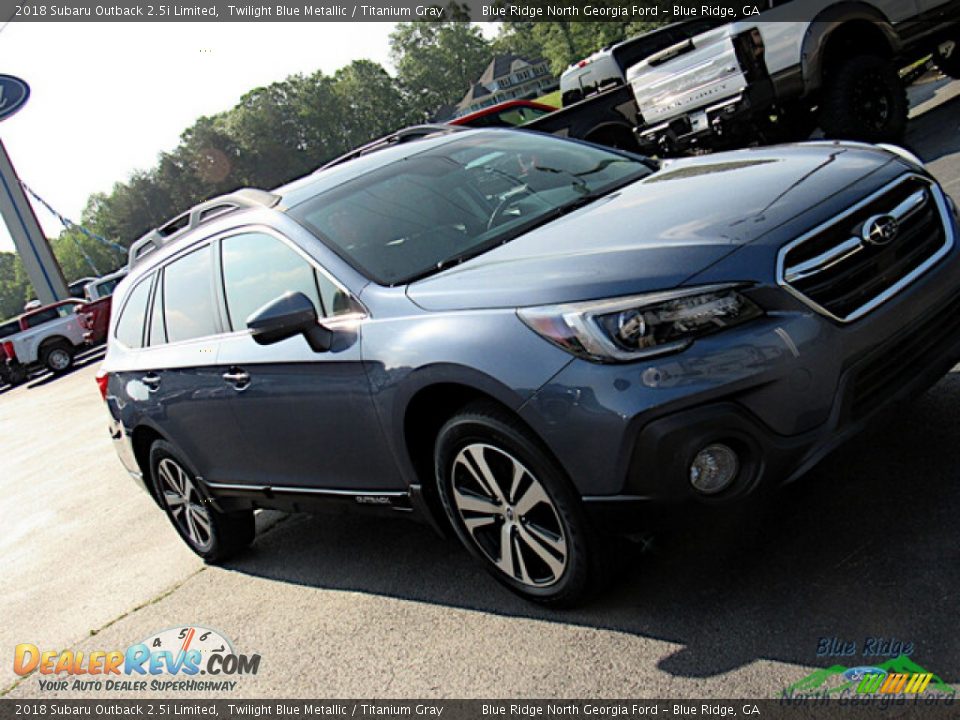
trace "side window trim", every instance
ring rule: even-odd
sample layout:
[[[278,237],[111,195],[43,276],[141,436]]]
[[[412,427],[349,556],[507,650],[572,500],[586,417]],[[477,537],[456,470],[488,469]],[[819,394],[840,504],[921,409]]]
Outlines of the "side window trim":
[[[117,316],[117,322],[114,327],[113,334],[113,338],[127,350],[136,351],[147,349],[148,320],[151,310],[151,304],[157,278],[158,272],[152,270],[149,275],[132,287],[130,291],[124,299],[124,303]],[[132,347],[125,344],[117,335],[121,321],[135,292],[143,283],[147,283],[151,286],[148,291],[148,299],[140,335],[140,347]]]
[[[145,324],[146,332],[146,336],[143,341],[143,345],[144,349],[168,344],[167,340],[166,323],[164,312],[163,276],[165,267],[160,267],[154,275],[154,282],[149,301],[148,310],[148,316]],[[160,321],[163,326],[163,338],[161,342],[154,343],[153,332],[153,318],[154,312],[157,308],[156,299],[160,297]]]

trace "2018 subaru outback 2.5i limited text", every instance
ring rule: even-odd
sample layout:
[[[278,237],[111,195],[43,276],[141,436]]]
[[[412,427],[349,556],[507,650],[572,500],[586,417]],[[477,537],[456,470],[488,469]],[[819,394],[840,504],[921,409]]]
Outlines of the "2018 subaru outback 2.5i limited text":
[[[651,509],[682,501],[724,504],[796,477],[881,408],[932,384],[960,355],[960,285],[956,209],[934,180],[905,153],[866,145],[825,143],[754,149],[683,160],[666,166],[591,145],[511,129],[444,132],[333,165],[271,193],[248,190],[205,203],[135,244],[131,273],[119,288],[100,382],[121,459],[145,485],[193,551],[212,561],[224,559],[254,539],[253,507],[306,510],[318,503],[343,502],[388,512],[411,510],[448,525],[495,577],[521,595],[544,602],[572,603],[586,591],[601,566],[598,533],[624,528]]]

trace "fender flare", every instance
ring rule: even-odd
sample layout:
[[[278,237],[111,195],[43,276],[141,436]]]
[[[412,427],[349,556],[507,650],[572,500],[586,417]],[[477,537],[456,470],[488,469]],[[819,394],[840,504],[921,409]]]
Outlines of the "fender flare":
[[[853,1],[838,3],[823,10],[808,24],[801,48],[801,67],[806,93],[820,88],[822,84],[824,55],[830,38],[835,30],[846,23],[854,21],[867,21],[875,24],[886,38],[890,49],[895,54],[900,52],[902,44],[898,35],[887,18],[879,9],[862,2]]]

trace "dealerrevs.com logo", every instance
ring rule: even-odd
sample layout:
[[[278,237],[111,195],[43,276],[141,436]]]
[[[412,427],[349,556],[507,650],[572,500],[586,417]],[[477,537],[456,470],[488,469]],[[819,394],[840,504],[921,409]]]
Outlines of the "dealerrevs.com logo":
[[[48,650],[29,643],[17,644],[14,654],[14,672],[21,676],[39,673],[40,691],[233,691],[238,684],[237,676],[257,675],[261,659],[260,654],[242,654],[235,652],[229,639],[217,631],[199,626],[182,626],[155,633],[123,650],[96,650],[87,652],[68,650]]]

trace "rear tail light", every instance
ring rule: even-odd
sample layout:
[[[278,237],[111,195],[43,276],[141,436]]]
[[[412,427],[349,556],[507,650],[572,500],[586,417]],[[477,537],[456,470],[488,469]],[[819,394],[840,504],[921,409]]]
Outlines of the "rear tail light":
[[[103,400],[106,401],[109,379],[109,375],[105,370],[100,370],[96,376],[97,385]]]
[[[9,360],[16,361],[16,356],[12,341],[8,341],[3,343],[3,349],[4,353]]]

